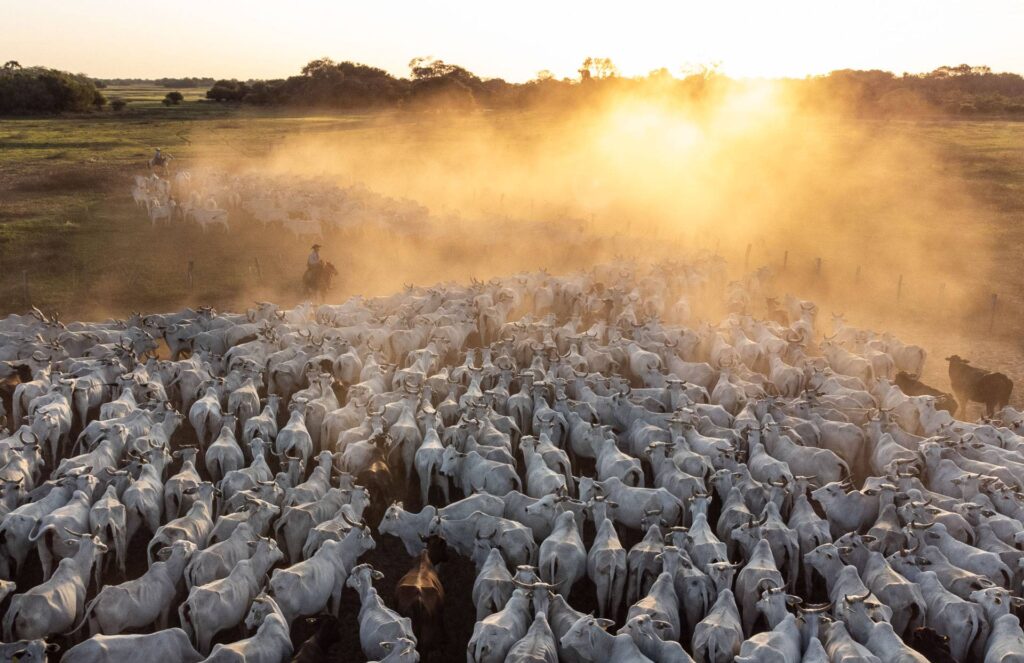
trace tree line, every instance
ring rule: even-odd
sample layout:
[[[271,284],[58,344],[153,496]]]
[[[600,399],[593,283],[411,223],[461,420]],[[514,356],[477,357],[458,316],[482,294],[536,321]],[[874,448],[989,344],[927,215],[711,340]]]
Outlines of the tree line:
[[[98,87],[102,89],[111,86],[146,85],[168,88],[208,88],[216,83],[216,79],[212,77],[183,77],[181,78],[163,78],[153,79],[131,78],[116,78],[94,79]]]
[[[417,58],[409,63],[409,77],[396,77],[381,69],[354,62],[335,62],[326,57],[309,62],[297,76],[273,80],[219,80],[205,93],[209,100],[260,105],[347,109],[402,107],[413,108],[499,108],[587,104],[602,96],[625,92],[655,95],[689,101],[742,86],[744,82],[728,78],[711,67],[676,76],[664,68],[639,77],[623,77],[609,58],[588,57],[581,65],[577,77],[558,79],[545,70],[526,83],[510,83],[499,78],[483,79],[463,67],[437,59]],[[965,65],[940,67],[928,73],[897,75],[888,71],[837,70],[826,75],[777,81],[805,106],[867,116],[903,116],[1001,114],[1024,115],[1024,77],[1011,73],[993,73],[989,67]]]
[[[715,98],[748,84],[721,74],[716,68],[703,68],[676,76],[664,68],[639,77],[622,77],[611,58],[587,57],[575,77],[559,79],[545,70],[526,83],[510,83],[499,78],[482,78],[464,67],[433,58],[414,58],[409,64],[409,76],[399,78],[378,67],[323,58],[309,62],[298,75],[276,80],[215,80],[208,78],[120,79],[95,80],[86,76],[42,67],[24,67],[11,60],[0,69],[0,114],[82,112],[108,103],[101,90],[107,84],[151,83],[171,88],[208,87],[207,100],[269,106],[349,110],[383,108],[432,109],[517,108],[586,106],[627,93],[690,104]],[[1024,77],[1013,73],[996,73],[986,66],[944,66],[923,74],[897,74],[879,70],[837,70],[826,75],[775,81],[802,107],[867,117],[958,115],[1007,115],[1024,117]],[[170,93],[165,104],[181,103],[180,97],[173,100]]]

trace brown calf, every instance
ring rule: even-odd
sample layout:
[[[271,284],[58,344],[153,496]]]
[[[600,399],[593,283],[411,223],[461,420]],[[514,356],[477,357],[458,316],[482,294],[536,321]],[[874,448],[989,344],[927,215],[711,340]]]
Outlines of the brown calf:
[[[416,563],[398,582],[395,591],[395,603],[398,614],[411,618],[414,634],[416,638],[419,652],[426,658],[430,652],[442,653],[446,638],[443,614],[444,590],[433,561],[441,562],[446,559],[445,542],[438,537],[431,537],[426,548],[420,553]]]

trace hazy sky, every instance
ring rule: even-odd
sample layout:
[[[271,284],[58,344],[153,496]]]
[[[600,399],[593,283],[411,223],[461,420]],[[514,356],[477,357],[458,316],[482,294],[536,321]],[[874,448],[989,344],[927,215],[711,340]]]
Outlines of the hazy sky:
[[[439,0],[412,2],[389,0],[250,0],[244,1],[200,0],[0,0],[0,61],[15,59],[25,65],[45,65],[103,77],[152,77],[198,75],[244,78],[272,78],[293,75],[309,60],[322,56],[368,63],[405,76],[410,58],[429,54],[462,65],[483,76],[522,81],[547,68],[559,76],[573,75],[585,55],[612,57],[624,75],[643,74],[662,65],[677,73],[685,65],[718,62],[726,73],[736,76],[800,76],[844,68],[879,68],[897,71],[927,71],[943,64],[987,64],[995,70],[1024,72],[1024,0],[754,0],[581,2],[566,0],[495,2],[487,0]]]

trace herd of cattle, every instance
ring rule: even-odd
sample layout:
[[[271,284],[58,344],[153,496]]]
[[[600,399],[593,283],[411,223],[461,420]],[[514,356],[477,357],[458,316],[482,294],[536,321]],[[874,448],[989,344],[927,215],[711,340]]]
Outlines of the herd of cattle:
[[[726,284],[713,260],[644,269],[607,265],[564,277],[535,272],[465,286],[446,284],[333,306],[304,304],[286,311],[266,302],[238,315],[205,308],[96,323],[67,323],[37,310],[0,320],[0,375],[9,428],[0,439],[0,660],[41,661],[63,648],[63,661],[326,661],[339,637],[342,595],[359,595],[358,638],[366,658],[385,661],[445,660],[445,593],[472,593],[476,622],[465,653],[468,662],[825,662],[1024,661],[1024,634],[1016,614],[1024,600],[1024,417],[1007,405],[1012,382],[949,357],[952,396],[921,384],[924,350],[833,318],[829,336],[813,302],[774,298],[766,271]],[[360,561],[384,537],[398,537],[411,558],[392,595],[377,593],[381,572]],[[475,564],[473,587],[443,587],[437,565]],[[694,313],[714,298],[724,301],[721,323],[697,322]],[[989,418],[967,423],[969,400],[983,402]],[[292,642],[297,622],[318,623],[310,638]],[[596,611],[579,611],[584,596]]]
[[[330,228],[378,227],[389,232],[411,233],[424,226],[428,216],[427,209],[414,201],[389,197],[371,191],[360,185],[341,188],[329,181],[310,178],[287,178],[253,174],[229,174],[212,170],[180,171],[162,178],[156,172],[147,177],[135,176],[132,197],[137,207],[145,207],[152,226],[179,220],[194,222],[204,230],[214,225],[228,230],[230,218],[243,213],[264,225],[276,223],[299,238],[318,239]]]

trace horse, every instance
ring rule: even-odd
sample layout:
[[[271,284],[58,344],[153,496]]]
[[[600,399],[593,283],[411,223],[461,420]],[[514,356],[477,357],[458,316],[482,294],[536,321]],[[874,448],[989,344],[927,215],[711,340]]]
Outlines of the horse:
[[[148,160],[148,165],[151,171],[155,171],[158,167],[161,169],[165,177],[168,174],[169,162],[173,157],[167,154],[161,154],[159,155],[155,155]]]
[[[327,292],[331,288],[333,279],[339,274],[332,262],[324,262],[319,269],[315,269],[311,268],[307,270],[303,277],[302,285],[304,294],[309,295],[315,293],[322,301],[325,297]]]

